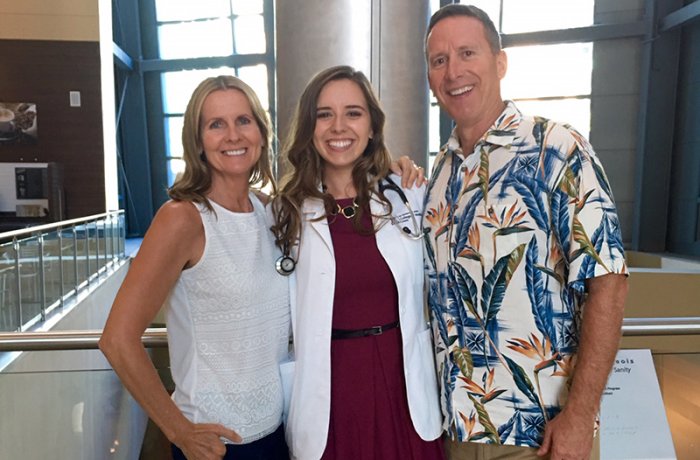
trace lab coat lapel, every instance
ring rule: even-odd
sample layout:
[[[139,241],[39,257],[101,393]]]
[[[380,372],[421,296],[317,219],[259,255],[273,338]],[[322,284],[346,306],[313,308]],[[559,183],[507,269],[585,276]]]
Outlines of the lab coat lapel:
[[[302,206],[302,214],[303,218],[317,234],[322,240],[330,252],[333,255],[333,247],[328,222],[325,218],[318,219],[325,215],[325,208],[322,200],[310,198],[305,200]]]

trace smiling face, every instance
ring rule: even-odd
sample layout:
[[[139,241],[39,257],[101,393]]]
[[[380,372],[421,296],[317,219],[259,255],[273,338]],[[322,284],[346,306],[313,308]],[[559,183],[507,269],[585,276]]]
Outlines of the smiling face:
[[[325,174],[341,172],[351,175],[354,164],[362,155],[365,150],[372,135],[371,120],[367,102],[361,88],[353,81],[345,79],[331,81],[324,86],[319,95],[316,106],[316,119],[313,143],[323,160]]]
[[[260,158],[263,145],[263,137],[252,111],[250,103],[244,93],[236,89],[214,90],[205,99],[202,108],[200,120],[200,128],[202,147],[212,176],[212,186],[216,185],[221,179],[239,178],[247,182],[253,168]]]
[[[480,136],[487,130],[500,114],[504,107],[500,91],[500,81],[505,75],[507,64],[506,55],[502,50],[495,54],[490,47],[485,32],[483,24],[477,19],[466,16],[454,16],[443,19],[436,23],[427,39],[428,76],[430,87],[442,108],[447,111],[457,124],[458,130],[469,130]]]

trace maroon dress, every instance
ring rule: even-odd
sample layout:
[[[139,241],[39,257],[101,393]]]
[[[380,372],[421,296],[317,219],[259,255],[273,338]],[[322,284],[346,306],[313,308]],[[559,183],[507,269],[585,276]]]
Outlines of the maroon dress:
[[[440,439],[426,443],[415,431],[409,413],[403,369],[402,342],[400,328],[394,328],[380,335],[357,338],[333,339],[331,343],[331,402],[329,432],[323,460],[411,460],[431,460],[444,458]],[[398,293],[391,271],[378,250],[374,235],[361,235],[354,231],[351,220],[339,215],[329,218],[330,230],[335,254],[336,274],[332,324],[334,329],[363,329],[398,321]],[[364,226],[372,225],[369,213],[365,211],[363,221]],[[341,207],[351,205],[352,200],[337,200]]]

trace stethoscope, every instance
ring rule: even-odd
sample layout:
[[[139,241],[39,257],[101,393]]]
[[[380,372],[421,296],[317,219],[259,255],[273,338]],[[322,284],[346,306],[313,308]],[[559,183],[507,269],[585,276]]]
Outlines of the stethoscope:
[[[415,213],[405,193],[388,175],[384,180],[379,182],[379,191],[384,194],[388,191],[396,193],[407,208],[413,228],[413,230],[405,225],[401,227],[401,221],[393,214],[390,219],[393,224],[399,226],[403,235],[413,240],[421,240],[426,234],[430,232],[430,228],[421,228]],[[275,267],[278,273],[284,276],[290,276],[294,271],[296,266],[296,262],[291,256],[288,246],[285,244],[282,255],[275,261]]]
[[[388,190],[396,193],[406,207],[410,216],[413,228],[413,231],[407,226],[400,226],[401,223],[394,212],[391,218],[392,223],[400,227],[402,234],[411,239],[416,240],[422,239],[431,230],[428,228],[421,228],[415,213],[404,191],[394,182],[388,175],[384,180],[379,183],[379,191],[384,194]]]

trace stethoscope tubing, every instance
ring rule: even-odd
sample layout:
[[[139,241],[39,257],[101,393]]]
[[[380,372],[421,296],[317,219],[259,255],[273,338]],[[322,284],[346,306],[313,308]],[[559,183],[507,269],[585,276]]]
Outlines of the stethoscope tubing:
[[[415,230],[411,230],[408,226],[399,227],[403,235],[413,240],[422,240],[429,232],[429,228],[422,229],[419,223],[412,206],[403,190],[387,175],[379,184],[379,192],[384,193],[388,190],[395,192],[406,207],[410,215],[413,226]],[[284,276],[290,276],[295,270],[297,261],[291,257],[291,251],[285,246],[283,253],[275,262],[275,267],[278,273]],[[395,217],[391,216],[390,220],[399,226],[399,222]]]

